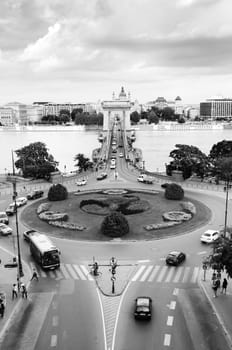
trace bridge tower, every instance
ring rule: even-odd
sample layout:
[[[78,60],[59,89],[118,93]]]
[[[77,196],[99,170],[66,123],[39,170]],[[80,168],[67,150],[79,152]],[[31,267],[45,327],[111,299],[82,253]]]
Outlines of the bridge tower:
[[[122,129],[122,130],[126,131],[131,129],[130,118],[131,102],[130,98],[130,94],[126,94],[123,87],[122,87],[119,95],[116,99],[114,92],[113,95],[112,100],[102,102],[103,118],[103,130],[111,130],[113,125],[115,121],[120,121]]]

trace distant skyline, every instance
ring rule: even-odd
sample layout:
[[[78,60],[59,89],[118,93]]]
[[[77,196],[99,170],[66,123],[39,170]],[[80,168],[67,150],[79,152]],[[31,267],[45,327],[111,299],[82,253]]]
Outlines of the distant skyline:
[[[130,92],[132,100],[138,99],[141,104],[163,96],[168,100],[173,100],[179,95],[185,103],[198,103],[214,96],[232,97],[232,27],[231,16],[232,4],[231,0],[88,0],[0,0],[0,105],[13,101],[31,103],[35,101],[66,102],[93,102],[111,98],[113,92],[117,95],[123,85],[126,92]]]

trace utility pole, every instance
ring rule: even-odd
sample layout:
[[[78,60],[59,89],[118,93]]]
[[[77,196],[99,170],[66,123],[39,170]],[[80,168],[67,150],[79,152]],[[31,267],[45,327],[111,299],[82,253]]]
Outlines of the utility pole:
[[[225,192],[226,190],[226,200],[225,211],[225,215],[224,230],[224,237],[226,237],[227,225],[227,221],[228,205],[228,196],[229,186],[229,182],[230,182],[228,178],[226,181]]]
[[[15,211],[16,219],[16,231],[17,241],[18,259],[18,266],[17,275],[18,291],[20,288],[20,280],[24,275],[22,267],[21,255],[20,248],[19,236],[18,219],[17,201],[17,190],[16,185],[15,168],[14,163],[13,150],[12,152],[12,159],[13,177],[13,182],[12,180],[13,188],[13,197],[16,213]]]

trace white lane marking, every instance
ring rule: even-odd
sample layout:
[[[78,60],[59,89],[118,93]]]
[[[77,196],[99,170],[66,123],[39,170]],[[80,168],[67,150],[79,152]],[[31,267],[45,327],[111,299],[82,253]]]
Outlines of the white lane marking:
[[[69,279],[70,277],[70,276],[65,267],[63,264],[60,264],[60,269],[66,279]]]
[[[66,264],[66,267],[70,274],[74,279],[79,279],[79,278],[71,265],[72,264]]]
[[[190,271],[190,267],[186,267],[184,271],[184,275],[182,281],[183,283],[187,282],[188,276]]]
[[[145,280],[153,268],[153,265],[150,265],[146,270],[142,277],[141,277],[140,281],[145,281]]]
[[[56,347],[57,345],[57,335],[52,335],[51,338],[51,342],[50,346],[52,347]]]
[[[183,267],[179,267],[177,271],[174,279],[173,282],[176,283],[178,282],[182,273],[183,269]]]
[[[85,275],[87,276],[88,280],[93,281],[94,281],[93,277],[91,276],[89,271],[88,270],[85,265],[80,265],[81,268]]]
[[[160,268],[160,266],[155,266],[154,270],[153,271],[148,280],[150,282],[152,282],[155,277],[157,273]]]
[[[74,269],[75,269],[79,276],[82,280],[86,280],[87,279],[84,274],[81,270],[78,265],[73,265]]]
[[[174,317],[172,316],[168,316],[167,322],[167,326],[172,326],[173,325]]]
[[[198,252],[197,255],[201,255],[206,254],[208,253],[205,251],[201,251],[203,252]]]
[[[171,310],[175,310],[176,306],[176,301],[171,301],[171,302],[169,306],[169,307]]]
[[[53,316],[52,321],[52,326],[55,327],[58,325],[58,316]]]
[[[174,288],[173,295],[177,296],[179,292],[179,289],[178,288]]]
[[[176,269],[174,268],[176,267],[170,267],[169,270],[168,274],[165,280],[165,282],[170,282],[171,279]]]
[[[171,335],[169,334],[165,334],[164,337],[164,346],[170,346],[171,340]]]
[[[137,279],[141,274],[144,269],[145,269],[146,265],[141,265],[143,266],[140,266],[139,270],[138,270],[132,279],[133,282],[137,280]]]
[[[199,267],[195,267],[193,273],[192,277],[190,282],[192,283],[196,283],[197,281],[198,276],[199,272]]]
[[[101,312],[102,317],[103,329],[104,345],[104,349],[107,350],[107,346],[106,331],[105,323],[104,314],[103,307],[101,299],[99,290],[98,289],[97,287],[96,289],[97,295],[99,300]]]
[[[168,268],[167,266],[163,266],[163,268],[162,268],[160,273],[157,279],[157,282],[161,282]]]
[[[137,263],[143,263],[150,262],[150,260],[146,259],[148,260],[138,260]]]

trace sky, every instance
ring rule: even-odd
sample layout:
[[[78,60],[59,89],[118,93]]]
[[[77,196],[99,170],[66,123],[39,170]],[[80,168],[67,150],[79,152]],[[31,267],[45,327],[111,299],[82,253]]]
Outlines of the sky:
[[[172,101],[179,95],[184,103],[199,103],[213,96],[232,98],[232,23],[231,16],[232,0],[65,0],[0,0],[0,105],[13,101],[28,103],[39,101],[83,103],[111,99],[113,91],[117,95],[123,86],[126,92],[130,92],[132,100],[136,99],[141,103],[155,100],[160,95]]]

